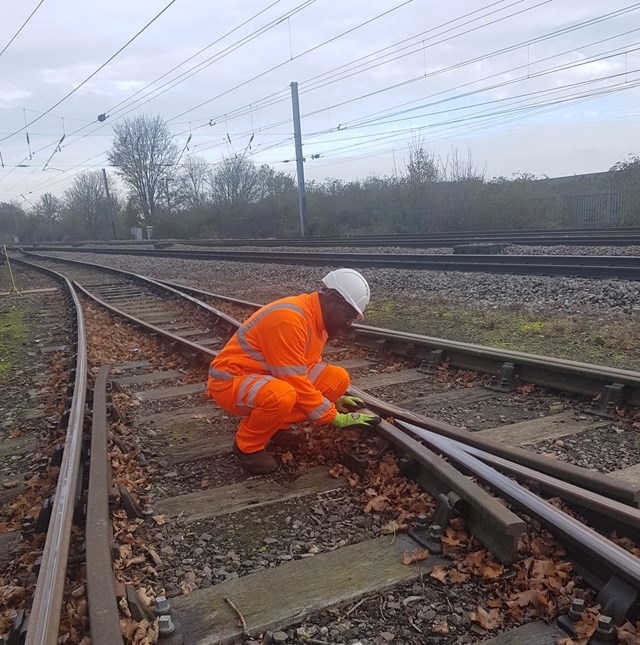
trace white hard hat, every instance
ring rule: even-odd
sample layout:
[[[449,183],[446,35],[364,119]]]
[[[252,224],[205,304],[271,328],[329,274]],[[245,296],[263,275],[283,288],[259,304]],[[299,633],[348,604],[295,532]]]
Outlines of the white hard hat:
[[[359,314],[359,318],[363,318],[364,311],[369,303],[370,297],[370,288],[365,278],[358,272],[352,269],[347,268],[343,268],[332,271],[325,276],[322,281],[326,287],[336,290]]]

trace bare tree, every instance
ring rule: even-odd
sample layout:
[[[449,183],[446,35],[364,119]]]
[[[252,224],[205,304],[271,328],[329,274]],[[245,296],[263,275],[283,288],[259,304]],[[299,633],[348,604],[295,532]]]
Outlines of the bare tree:
[[[105,230],[108,216],[108,207],[103,179],[101,171],[85,171],[75,177],[72,184],[64,193],[64,198],[68,209],[82,221],[86,224],[87,230],[92,239],[97,239],[100,230]]]
[[[415,188],[420,188],[429,183],[438,181],[439,177],[439,173],[435,158],[434,152],[425,148],[423,139],[414,139],[409,147],[409,161],[406,165],[406,180],[410,187]]]
[[[206,205],[210,201],[209,190],[209,186],[211,183],[211,170],[208,162],[202,157],[195,156],[191,157],[187,157],[182,165],[178,179],[178,198],[181,203],[188,208],[200,208]]]
[[[159,197],[177,161],[179,152],[177,147],[173,142],[168,126],[160,116],[151,117],[140,115],[114,126],[115,136],[112,149],[108,156],[110,162],[130,188],[147,222],[153,223]]]
[[[485,181],[486,175],[486,163],[482,169],[475,163],[470,149],[467,150],[467,156],[464,160],[459,153],[458,148],[452,146],[451,153],[447,155],[445,159],[439,158],[440,174],[442,181],[456,182],[465,181]]]
[[[226,207],[240,207],[254,202],[260,197],[260,182],[259,171],[252,160],[240,155],[223,158],[216,168],[211,177],[211,185],[214,201]]]
[[[44,219],[47,224],[50,239],[52,242],[54,238],[53,229],[53,223],[60,221],[61,208],[62,204],[59,198],[50,193],[44,193],[35,204],[35,210],[36,214]]]
[[[18,204],[14,202],[0,202],[0,240],[8,242],[13,242],[20,237],[26,216],[24,209]]]

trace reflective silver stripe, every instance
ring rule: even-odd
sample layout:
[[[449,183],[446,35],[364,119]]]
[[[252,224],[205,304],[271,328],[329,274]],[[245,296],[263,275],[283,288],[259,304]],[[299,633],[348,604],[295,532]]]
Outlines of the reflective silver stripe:
[[[263,376],[250,387],[246,405],[251,408],[255,408],[255,399],[258,392],[269,380],[273,380],[273,377],[269,376]]]
[[[323,362],[319,362],[310,369],[309,374],[309,378],[313,384],[315,382],[327,365],[327,364]]]
[[[330,408],[332,404],[329,400],[323,397],[323,402],[312,411],[309,413],[308,417],[312,420],[316,420],[322,417]]]
[[[217,370],[210,366],[208,373],[210,377],[216,380],[227,381],[232,379],[237,375],[221,370]]]
[[[248,342],[246,338],[246,328],[241,328],[236,334],[238,343],[243,351],[251,358],[259,363],[263,369],[268,370],[269,368],[263,355],[260,351],[254,349]]]
[[[237,394],[236,399],[238,406],[242,406],[242,400],[246,391],[250,386],[253,381],[258,377],[256,376],[248,376],[242,384],[238,390]]]
[[[238,391],[236,399],[236,405],[240,408],[248,412],[255,407],[255,398],[257,393],[264,384],[273,378],[272,376],[266,375],[259,377],[247,377],[245,381],[241,386]],[[248,392],[247,403],[243,403],[244,394]]]
[[[305,319],[304,311],[296,305],[280,303],[268,307],[247,324],[240,328],[236,334],[238,343],[243,351],[254,360],[258,362],[262,368],[270,372],[279,376],[298,375],[306,374],[306,367],[303,367],[303,372],[288,373],[279,371],[293,368],[297,369],[298,366],[287,366],[281,367],[269,365],[261,351],[254,349],[249,343],[246,337],[248,332],[267,314],[280,309],[290,309],[301,315]],[[306,350],[308,350],[310,339],[310,328],[307,332]]]
[[[294,365],[292,366],[271,366],[270,370],[274,376],[280,377],[293,376],[307,376],[307,369],[305,365]]]

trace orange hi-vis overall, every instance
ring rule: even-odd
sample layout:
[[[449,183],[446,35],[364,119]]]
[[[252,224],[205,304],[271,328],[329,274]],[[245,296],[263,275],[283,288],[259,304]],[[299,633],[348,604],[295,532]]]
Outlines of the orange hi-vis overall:
[[[318,292],[281,299],[261,308],[248,319],[212,362],[209,369],[208,394],[224,411],[242,417],[235,437],[241,452],[250,453],[262,450],[277,431],[306,418],[318,424],[332,423],[337,413],[334,402],[346,392],[350,382],[348,373],[342,368],[321,363],[321,355],[327,336],[324,326]]]

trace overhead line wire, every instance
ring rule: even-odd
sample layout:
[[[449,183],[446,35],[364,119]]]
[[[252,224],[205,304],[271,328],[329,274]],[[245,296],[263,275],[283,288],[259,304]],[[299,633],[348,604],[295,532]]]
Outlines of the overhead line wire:
[[[357,25],[308,49],[273,67],[221,93],[169,119],[168,123],[203,106],[247,84],[256,80],[277,69],[342,37],[354,31],[411,3],[414,0],[405,0],[400,4]]]
[[[351,103],[364,98],[368,98],[377,94],[387,91],[415,82],[428,78],[477,62],[511,51],[521,48],[525,46],[545,41],[557,36],[577,30],[624,14],[637,9],[640,5],[640,2],[625,8],[605,14],[589,20],[557,30],[548,34],[544,34],[520,43],[515,44],[505,48],[500,49],[485,55],[472,58],[461,62],[443,69],[437,70],[429,74],[422,74],[411,79],[406,80],[396,84],[344,101],[308,112],[302,115],[302,118],[304,118]],[[260,131],[264,131],[269,129],[272,127],[277,127],[289,122],[289,120],[282,120],[269,125],[261,126]],[[299,85],[302,87],[300,94],[304,94],[310,91],[324,87],[324,84],[313,88],[305,89],[304,82]],[[591,46],[600,42],[603,42],[610,39],[605,39],[603,40],[581,46],[581,48]],[[508,69],[507,71],[484,78],[490,78],[509,71]],[[417,99],[406,103],[407,105],[421,99]],[[378,64],[381,65],[392,61],[386,61]],[[454,37],[468,33],[463,31],[463,34],[458,34]],[[389,108],[381,112],[385,112],[394,108]],[[201,148],[200,151],[203,151],[210,148]],[[630,32],[624,32],[626,33],[630,33],[637,30],[630,30]],[[270,105],[276,104],[278,102],[274,101]],[[240,136],[247,134],[247,132],[243,132]],[[435,44],[439,44],[445,41],[440,41]],[[537,5],[532,8],[536,8],[541,5]],[[433,37],[436,37],[443,34],[438,34]],[[536,62],[539,62],[547,59],[542,59]],[[490,24],[495,24],[493,22],[482,25]],[[518,14],[511,14],[509,17]],[[552,58],[558,55],[547,57]],[[622,34],[614,37],[620,37]],[[365,72],[369,70],[361,70]],[[204,144],[199,144],[197,145],[201,146]],[[485,15],[480,18],[486,17]]]
[[[177,1],[175,0],[170,0],[170,2],[142,28],[97,69],[72,90],[47,110],[31,121],[11,134],[0,139],[0,142],[18,134],[41,119],[76,92],[105,67],[138,37],[169,8]]]
[[[1,57],[4,53],[17,37],[28,23],[40,7],[44,2],[46,0],[41,0],[17,31],[0,52]]]
[[[103,125],[101,125],[96,128],[89,133],[82,135],[79,136],[79,138],[73,141],[69,141],[63,148],[66,148],[75,143],[76,143],[80,140],[85,137],[93,134],[102,128],[105,127],[110,124],[106,123]],[[265,11],[266,9],[256,14],[250,19],[242,23],[239,26],[228,32],[223,36],[213,43],[211,44],[214,44],[228,35],[232,33],[239,28]],[[79,133],[92,125],[95,125],[95,121],[96,120],[92,121],[88,124],[81,127],[72,132],[68,135],[69,138],[75,136]],[[305,2],[304,2],[293,10],[292,11],[296,12],[300,10],[300,8],[305,8],[309,5],[315,2],[317,0],[305,0]],[[56,142],[52,142],[36,150],[33,154],[34,154],[52,146],[56,144]],[[278,25],[284,18],[282,16],[271,22]],[[132,110],[130,110],[124,114],[120,116],[124,116],[129,113]],[[267,9],[271,7],[277,3],[273,3],[273,4],[268,6]],[[289,14],[284,14],[285,16],[287,15],[291,15],[291,11],[287,13]],[[210,45],[201,50],[202,51],[203,51],[209,47]],[[265,25],[263,27],[259,29],[265,29]],[[244,40],[249,37],[248,36],[243,39]],[[282,0],[277,0],[278,3]],[[120,105],[124,102],[121,102],[121,103],[117,105]],[[258,33],[259,32],[254,32],[254,34]],[[224,53],[225,49],[221,52]],[[170,73],[172,72],[166,72],[168,73],[166,74]],[[240,41],[242,45],[243,43],[242,42]],[[184,64],[185,60],[182,64]],[[120,118],[122,117],[118,117],[116,118]],[[270,23],[266,24],[269,25]],[[109,112],[109,110],[106,111]],[[210,60],[212,59],[207,59]],[[158,80],[160,79],[155,79]],[[0,141],[2,140],[1,138]],[[0,181],[2,180],[1,178]]]

